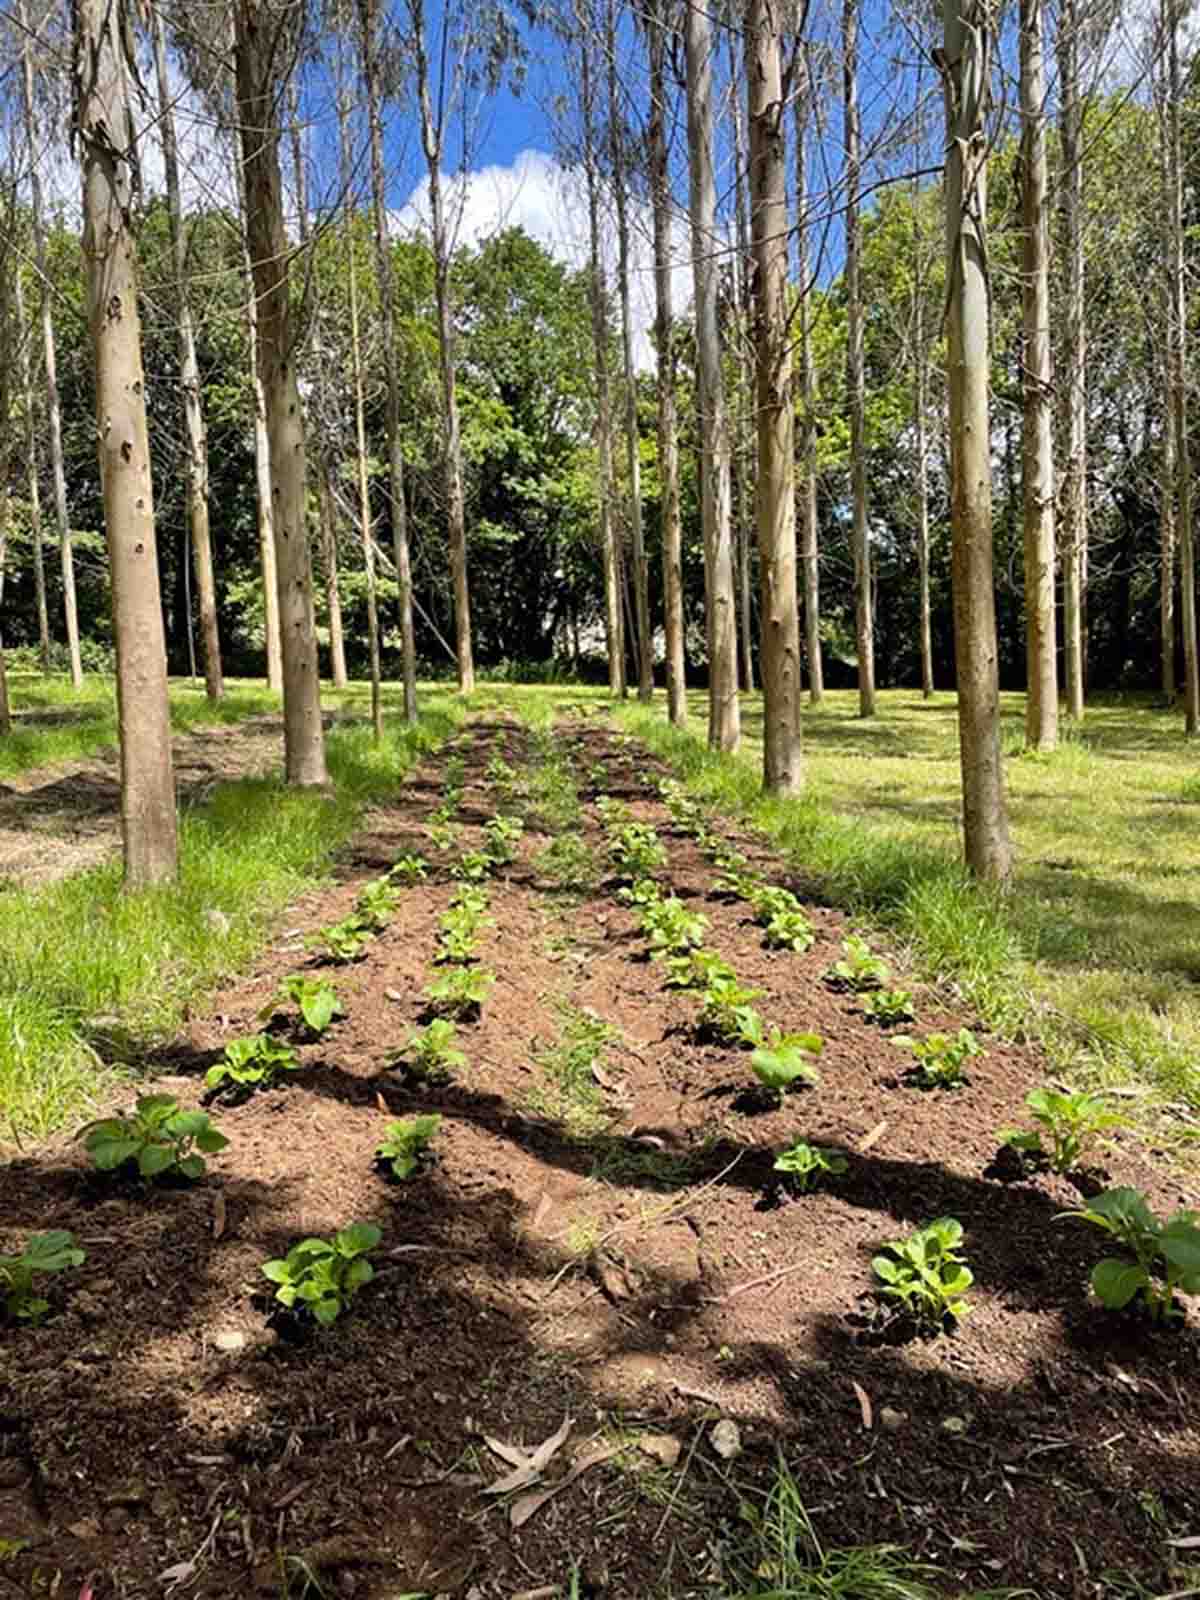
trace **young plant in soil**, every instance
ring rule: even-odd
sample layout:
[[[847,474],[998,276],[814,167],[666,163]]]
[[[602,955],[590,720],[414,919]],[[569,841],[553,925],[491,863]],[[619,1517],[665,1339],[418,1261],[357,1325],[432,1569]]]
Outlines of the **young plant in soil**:
[[[400,898],[400,891],[385,877],[369,882],[360,893],[355,904],[355,912],[363,926],[375,932],[382,931],[390,922]]]
[[[774,1162],[774,1170],[782,1175],[788,1187],[797,1193],[809,1193],[822,1178],[844,1175],[848,1168],[846,1158],[838,1152],[799,1140],[781,1153]]]
[[[1083,1091],[1066,1093],[1047,1086],[1031,1090],[1025,1099],[1032,1118],[1048,1132],[1050,1145],[1048,1150],[1039,1132],[1013,1129],[1001,1130],[998,1136],[1002,1144],[1008,1145],[1036,1164],[1047,1166],[1056,1173],[1071,1172],[1103,1133],[1130,1125],[1126,1118],[1111,1109],[1100,1095]]]
[[[915,1231],[909,1238],[888,1242],[871,1263],[880,1285],[879,1294],[898,1303],[920,1325],[932,1331],[942,1330],[948,1319],[960,1320],[969,1309],[965,1297],[975,1277],[959,1252],[963,1237],[962,1224],[953,1217],[942,1217]]]
[[[281,1073],[298,1070],[301,1064],[294,1048],[262,1033],[231,1041],[226,1047],[222,1060],[209,1067],[205,1080],[208,1089],[221,1089],[229,1084],[248,1093],[252,1088],[272,1086]]]
[[[281,1003],[292,1002],[298,1007],[306,1027],[312,1035],[320,1038],[335,1018],[344,1017],[346,1013],[333,985],[328,979],[300,974],[291,974],[281,980],[277,993],[260,1011],[258,1020],[269,1021]]]
[[[634,880],[647,877],[666,866],[668,858],[666,849],[651,826],[643,823],[629,822],[620,827],[609,837],[609,855],[624,876]]]
[[[43,1274],[55,1274],[81,1265],[86,1258],[85,1252],[76,1246],[72,1232],[58,1229],[30,1236],[20,1254],[13,1256],[0,1256],[0,1289],[6,1317],[11,1321],[23,1321],[36,1324],[43,1320],[50,1308],[48,1301],[35,1291],[34,1278]]]
[[[432,1083],[448,1082],[453,1074],[467,1065],[466,1054],[454,1046],[458,1028],[454,1022],[443,1019],[434,1019],[424,1028],[411,1032],[392,1059],[405,1065],[410,1075]]]
[[[487,904],[486,898],[473,889],[466,889],[440,918],[441,935],[435,960],[439,962],[464,964],[473,961],[476,956],[479,935],[483,928],[494,926],[494,919],[483,915],[482,906]]]
[[[1161,1322],[1182,1317],[1176,1294],[1200,1294],[1200,1213],[1181,1210],[1164,1223],[1153,1214],[1143,1194],[1134,1188],[1120,1187],[1107,1190],[1083,1208],[1063,1214],[1081,1219],[1108,1232],[1134,1256],[1134,1261],[1109,1256],[1097,1264],[1091,1275],[1091,1285],[1098,1299],[1109,1309],[1121,1310],[1137,1299],[1154,1322]]]
[[[684,989],[706,989],[718,980],[735,980],[734,971],[717,951],[705,946],[667,957],[667,976],[663,982],[666,987]]]
[[[442,1121],[440,1114],[432,1113],[395,1120],[389,1124],[376,1150],[376,1162],[389,1169],[393,1177],[399,1181],[409,1181],[431,1158],[428,1148]]]
[[[709,924],[708,918],[700,913],[690,911],[682,901],[672,895],[643,908],[639,918],[641,930],[649,941],[651,958],[656,960],[684,953],[701,945]]]
[[[455,967],[427,987],[425,992],[432,1009],[442,1016],[465,1020],[477,1019],[496,980],[495,974],[479,967]]]
[[[450,868],[451,876],[464,883],[477,884],[486,881],[493,871],[494,863],[493,859],[486,850],[479,849],[466,852]]]
[[[629,808],[622,802],[604,794],[597,796],[594,805],[603,826],[610,837],[631,821]]]
[[[524,823],[520,817],[497,814],[485,824],[486,853],[494,866],[509,865],[515,859],[516,847],[524,832]]]
[[[765,1039],[751,1054],[751,1068],[764,1090],[780,1105],[784,1093],[798,1085],[815,1086],[821,1081],[813,1060],[824,1049],[821,1035],[809,1032],[784,1033],[773,1027]]]
[[[901,988],[884,989],[863,993],[861,1003],[865,1015],[871,1020],[886,1026],[913,1019],[916,1015],[911,991]]]
[[[721,869],[713,883],[713,893],[719,896],[741,900],[751,903],[762,888],[761,880],[756,873],[734,867]]]
[[[361,1288],[374,1278],[374,1270],[367,1257],[381,1240],[381,1230],[373,1224],[354,1223],[340,1230],[331,1241],[313,1236],[292,1246],[286,1257],[269,1260],[262,1264],[261,1271],[276,1286],[275,1300],[294,1314],[309,1313],[322,1327],[334,1323]]]
[[[843,943],[843,959],[833,965],[827,974],[829,980],[858,992],[885,986],[890,976],[890,967],[884,959],[872,952],[867,941],[859,936],[851,935]]]
[[[85,1126],[78,1135],[99,1172],[115,1172],[128,1165],[145,1179],[172,1176],[194,1180],[203,1176],[207,1165],[201,1152],[212,1154],[228,1146],[228,1139],[217,1129],[205,1111],[181,1109],[175,1096],[160,1094],[139,1097],[133,1113],[95,1121]]]
[[[436,820],[436,816],[425,829],[435,848],[442,852],[447,853],[454,849],[461,832],[461,826],[452,822]]]
[[[373,937],[373,933],[359,914],[355,911],[340,921],[323,927],[307,941],[309,947],[323,950],[329,960],[339,964],[348,964],[361,958]]]
[[[816,937],[814,928],[804,912],[798,909],[779,910],[766,921],[764,937],[766,944],[772,948],[788,949],[797,953],[807,950],[813,943]]]
[[[761,1019],[751,1003],[763,994],[764,990],[745,987],[734,977],[719,976],[708,983],[700,996],[701,1006],[699,1021],[700,1028],[727,1043],[758,1045],[764,1041]]]
[[[640,878],[617,891],[617,899],[642,913],[660,904],[663,898],[662,890],[653,878]]]
[[[529,1095],[530,1108],[563,1124],[573,1138],[586,1139],[603,1130],[610,1120],[605,1108],[603,1086],[597,1079],[597,1069],[604,1052],[617,1037],[617,1029],[589,1008],[579,1008],[562,1000],[556,1005],[560,1020],[559,1036],[553,1043],[534,1051],[534,1060],[541,1071],[543,1082]]]
[[[596,883],[598,872],[595,856],[585,841],[576,834],[568,833],[559,836],[535,856],[533,864],[539,874],[554,881],[563,889],[586,890]]]
[[[684,787],[678,780],[667,778],[659,782],[658,792],[673,822],[680,831],[686,834],[693,834],[704,825],[705,811],[701,804],[688,796]]]
[[[422,856],[416,853],[409,852],[399,856],[388,872],[388,878],[407,887],[426,881],[428,874],[428,864]]]
[[[897,1035],[890,1041],[893,1045],[912,1054],[916,1063],[911,1070],[912,1079],[919,1087],[953,1089],[961,1086],[965,1081],[963,1068],[966,1060],[983,1053],[971,1030],[961,1027],[956,1035],[934,1032],[921,1039]]]

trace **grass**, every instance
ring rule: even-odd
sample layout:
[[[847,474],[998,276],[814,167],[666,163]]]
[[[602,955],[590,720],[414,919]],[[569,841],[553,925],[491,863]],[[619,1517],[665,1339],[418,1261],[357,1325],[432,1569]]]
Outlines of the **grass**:
[[[336,726],[326,738],[333,787],[331,795],[288,790],[279,779],[252,778],[221,784],[206,803],[180,815],[180,880],[169,888],[133,895],[122,893],[120,864],[114,862],[37,889],[0,896],[0,1099],[7,1130],[17,1140],[40,1137],[81,1117],[110,1082],[113,1066],[128,1065],[176,1028],[188,1004],[254,957],[273,919],[299,891],[321,880],[332,852],[352,833],[366,804],[386,798],[415,760],[452,730],[460,715],[458,703],[445,693],[426,697],[421,722],[413,729],[391,720],[379,747],[365,724]]]
[[[1135,698],[1114,699],[1089,708],[1086,723],[1049,757],[1023,753],[1021,695],[1002,696],[1006,776],[1018,869],[1005,895],[972,883],[960,864],[957,728],[954,696],[942,694],[927,702],[907,691],[881,694],[879,716],[862,722],[850,693],[834,693],[804,717],[809,787],[798,799],[767,798],[760,792],[761,697],[743,697],[744,747],[736,759],[708,751],[703,742],[703,697],[692,696],[690,732],[668,727],[661,707],[623,706],[619,722],[672,764],[692,793],[764,830],[817,891],[898,934],[924,973],[951,981],[990,1027],[1041,1042],[1057,1070],[1081,1085],[1121,1089],[1145,1118],[1169,1113],[1181,1138],[1200,1109],[1200,925],[1191,882],[1200,870],[1189,858],[1200,788],[1177,718]]]
[[[613,1026],[590,1010],[578,1007],[562,998],[554,1006],[560,1018],[557,1040],[534,1051],[534,1060],[540,1071],[542,1081],[529,1092],[530,1109],[560,1123],[571,1138],[586,1140],[605,1130],[611,1120],[603,1092],[593,1073],[594,1066],[617,1035]]]

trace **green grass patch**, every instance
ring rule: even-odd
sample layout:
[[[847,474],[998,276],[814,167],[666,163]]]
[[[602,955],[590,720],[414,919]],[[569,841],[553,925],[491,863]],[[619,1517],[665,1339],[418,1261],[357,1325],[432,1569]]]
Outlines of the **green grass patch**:
[[[558,1037],[550,1044],[534,1050],[534,1061],[540,1071],[540,1082],[529,1092],[529,1107],[537,1113],[561,1124],[571,1138],[585,1141],[605,1131],[611,1119],[602,1089],[592,1070],[617,1035],[617,1029],[589,1009],[577,1007],[564,998],[555,1003],[559,1019]]]
[[[1055,1069],[1077,1084],[1129,1090],[1132,1105],[1169,1132],[1164,1112],[1182,1137],[1200,1109],[1200,919],[1195,914],[1194,809],[1200,793],[1177,718],[1128,697],[1098,703],[1050,756],[1026,752],[1021,734],[1023,696],[1002,696],[1006,779],[1017,862],[1013,884],[1003,895],[974,883],[961,866],[959,773],[955,697],[943,693],[926,702],[906,691],[881,694],[879,716],[866,722],[856,716],[856,696],[836,692],[804,716],[808,787],[798,799],[772,799],[760,793],[761,697],[743,697],[744,743],[736,758],[709,751],[703,742],[702,697],[693,697],[691,730],[680,732],[666,724],[661,707],[622,706],[619,721],[671,764],[694,794],[763,830],[819,893],[892,931],[925,975],[953,983],[993,1029],[1041,1041]]]
[[[11,674],[9,678],[13,717],[12,735],[0,742],[0,777],[11,777],[41,766],[81,760],[117,746],[118,736],[114,680],[106,676],[90,675],[77,693],[68,679]],[[232,683],[221,701],[210,704],[203,691],[177,680],[171,684],[170,698],[172,730],[180,734],[202,726],[232,725],[251,716],[279,712],[280,696],[252,683]]]
[[[247,964],[260,949],[271,922],[297,893],[321,880],[331,853],[351,834],[366,804],[386,800],[412,765],[452,731],[461,717],[460,701],[443,693],[426,697],[421,721],[412,728],[390,721],[383,741],[376,747],[368,726],[335,727],[327,736],[327,756],[334,789],[328,794],[290,790],[278,779],[249,778],[220,785],[206,802],[180,814],[180,880],[170,887],[133,895],[122,892],[120,863],[114,862],[36,890],[0,895],[0,1137],[38,1138],[84,1115],[116,1064],[135,1067],[140,1053],[175,1030],[186,1005]]]

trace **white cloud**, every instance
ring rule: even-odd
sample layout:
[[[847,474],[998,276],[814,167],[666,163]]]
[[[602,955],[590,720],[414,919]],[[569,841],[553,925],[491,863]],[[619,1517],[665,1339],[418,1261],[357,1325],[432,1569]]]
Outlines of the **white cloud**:
[[[490,165],[464,176],[443,179],[451,214],[459,244],[478,245],[505,228],[520,227],[558,259],[576,269],[588,264],[589,234],[586,182],[581,170],[562,166],[553,156],[534,148],[521,151],[509,166]],[[634,198],[630,204],[631,298],[635,331],[634,361],[640,369],[653,368],[654,287],[652,213],[648,203]],[[676,316],[687,311],[693,296],[687,219],[676,215],[672,225],[672,287]],[[428,178],[416,186],[392,223],[402,231],[429,227]],[[609,288],[615,290],[616,225],[607,208],[600,228]]]

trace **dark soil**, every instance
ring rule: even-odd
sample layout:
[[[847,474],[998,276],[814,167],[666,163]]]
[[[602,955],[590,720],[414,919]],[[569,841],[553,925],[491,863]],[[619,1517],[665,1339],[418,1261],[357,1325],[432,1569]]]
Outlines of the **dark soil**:
[[[435,863],[360,962],[330,970],[349,1013],[318,1042],[298,1042],[305,1069],[284,1085],[213,1113],[231,1141],[195,1188],[146,1188],[92,1177],[77,1143],[36,1151],[7,1168],[0,1197],[0,1251],[44,1227],[70,1227],[89,1254],[84,1268],[49,1282],[53,1314],[41,1328],[0,1328],[0,1594],[77,1596],[90,1574],[96,1599],[162,1596],[180,1563],[196,1563],[176,1592],[209,1599],[253,1593],[492,1596],[563,1593],[574,1563],[585,1593],[627,1600],[734,1593],[748,1505],[759,1504],[782,1448],[826,1545],[895,1541],[939,1569],[946,1595],[1017,1585],[1047,1600],[1183,1588],[1167,1540],[1194,1535],[1198,1456],[1195,1312],[1169,1332],[1095,1307],[1086,1288],[1103,1236],[1060,1213],[1081,1202],[1071,1181],[996,1167],[997,1129],[1023,1122],[1023,1095],[1044,1076],[1037,1054],[988,1039],[961,1090],[924,1093],[905,1084],[906,1056],[822,977],[850,927],[835,909],[811,905],[818,941],[803,955],[767,950],[746,906],[713,897],[714,868],[671,823],[654,790],[664,768],[595,724],[564,723],[555,748],[575,761],[583,818],[540,828],[528,802],[499,797],[485,770],[498,751],[522,771],[529,738],[516,724],[475,722],[377,813],[340,862],[335,884],[293,906],[276,947],[147,1069],[147,1086],[199,1104],[205,1071],[230,1039],[248,1032],[284,973],[320,970],[304,936],[347,913],[362,885],[411,849]],[[768,1108],[753,1094],[747,1053],[698,1039],[695,999],[666,989],[610,879],[565,893],[540,859],[553,837],[579,836],[604,861],[593,787],[602,765],[602,789],[657,826],[671,848],[668,881],[711,920],[708,940],[763,997],[768,1022],[823,1034],[822,1083]],[[439,919],[456,887],[425,832],[450,752],[467,764],[457,853],[477,845],[487,816],[524,807],[530,820],[515,863],[493,881],[480,961],[499,978],[478,1022],[459,1028],[470,1065],[443,1087],[414,1086],[390,1057],[424,1012]],[[357,1219],[382,1226],[377,1276],[333,1330],[287,1339],[273,1318],[261,1261]],[[962,1326],[933,1338],[879,1312],[869,1262],[882,1243],[947,1213],[961,1219],[976,1283]],[[596,1075],[602,1114],[583,1138],[550,1116],[544,1053],[561,1034],[564,1002],[592,1010],[619,1030]],[[485,1439],[534,1447],[571,1417],[574,1427],[540,1480],[551,1486],[588,1450],[602,1456],[518,1528],[490,1486],[509,1469]],[[435,1161],[412,1183],[390,1184],[372,1162],[387,1116],[440,1111]],[[800,1136],[845,1152],[850,1170],[809,1195],[794,1197],[774,1183],[773,1155]],[[1096,1181],[1138,1184],[1162,1213],[1189,1201],[1167,1165],[1123,1135]],[[919,1030],[978,1025],[946,996],[918,989]],[[725,1460],[710,1439],[719,1418],[738,1423],[742,1453]],[[790,878],[753,837],[737,842],[775,882]]]

